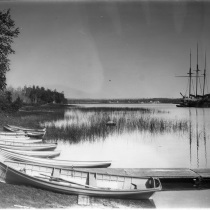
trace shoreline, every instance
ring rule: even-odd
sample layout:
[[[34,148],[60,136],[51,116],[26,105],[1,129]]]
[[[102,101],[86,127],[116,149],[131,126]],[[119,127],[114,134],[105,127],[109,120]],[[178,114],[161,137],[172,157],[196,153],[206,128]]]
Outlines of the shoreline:
[[[100,198],[90,197],[90,203],[88,206],[80,205],[78,203],[78,195],[72,195],[62,194],[40,189],[29,186],[8,184],[0,182],[0,209],[9,208],[16,208],[20,209],[29,208],[41,208],[45,209],[52,208],[113,208],[155,208],[155,203],[151,200],[126,200],[118,199]],[[45,120],[53,118],[53,115],[63,117],[64,107],[67,106],[59,105],[47,105],[43,106],[23,107],[24,111],[19,111],[16,113],[8,113],[0,112],[0,126],[2,131],[5,124],[13,124],[19,126],[34,128],[38,128],[40,123]]]

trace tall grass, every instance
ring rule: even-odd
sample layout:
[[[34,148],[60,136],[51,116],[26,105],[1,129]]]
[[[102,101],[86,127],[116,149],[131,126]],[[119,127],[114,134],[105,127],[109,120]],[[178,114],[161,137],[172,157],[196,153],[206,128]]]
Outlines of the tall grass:
[[[132,132],[137,130],[140,132],[149,132],[153,134],[158,134],[168,132],[183,132],[188,130],[188,122],[183,120],[165,120],[157,115],[163,112],[154,109],[136,108],[115,108],[102,107],[98,108],[73,108],[66,111],[64,115],[64,119],[47,121],[41,125],[48,127],[47,128],[48,132],[46,138],[49,139],[51,138],[69,140],[73,142],[84,140],[94,141],[98,137],[105,139],[109,134],[116,133],[121,134],[124,132]],[[116,123],[116,126],[107,126],[107,121],[112,121]]]

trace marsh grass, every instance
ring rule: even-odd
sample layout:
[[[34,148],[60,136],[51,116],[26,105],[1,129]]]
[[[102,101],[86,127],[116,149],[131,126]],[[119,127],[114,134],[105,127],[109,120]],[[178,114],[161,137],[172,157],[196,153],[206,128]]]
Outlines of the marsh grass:
[[[25,107],[21,112],[10,114],[0,113],[0,125],[11,124],[33,128],[37,128],[45,126],[47,127],[47,132],[44,139],[53,141],[59,139],[70,142],[89,141],[94,141],[99,138],[104,139],[113,134],[113,133],[118,134],[133,132],[137,131],[140,132],[148,132],[153,135],[166,133],[167,132],[184,132],[188,130],[188,122],[183,120],[166,120],[161,117],[162,113],[167,116],[168,112],[153,109],[139,108],[123,108],[117,107],[113,108],[107,107],[89,108],[72,106],[66,110],[66,106],[48,105],[47,105],[39,107]],[[107,126],[107,121],[114,121],[117,126]]]
[[[136,131],[143,132],[148,132],[152,134],[162,134],[168,132],[184,132],[188,130],[188,122],[184,120],[166,120],[157,116],[160,114],[167,114],[167,112],[162,111],[153,109],[139,108],[112,108],[108,107],[92,108],[83,108],[79,107],[77,108],[73,108],[66,111],[63,119],[47,121],[42,125],[47,127],[47,139],[51,138],[58,139],[68,140],[71,142],[76,142],[84,140],[94,141],[98,138],[104,139],[114,133],[121,134],[126,131],[127,133]],[[107,121],[112,121],[116,123],[116,126],[107,126]]]

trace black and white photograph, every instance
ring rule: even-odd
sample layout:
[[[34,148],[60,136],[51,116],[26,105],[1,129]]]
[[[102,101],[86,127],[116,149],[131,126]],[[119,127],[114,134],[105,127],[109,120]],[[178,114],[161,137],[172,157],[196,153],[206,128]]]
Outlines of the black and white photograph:
[[[139,208],[148,209],[195,209],[210,208],[210,56],[210,1],[200,0],[0,0],[0,209],[115,209],[134,209]]]

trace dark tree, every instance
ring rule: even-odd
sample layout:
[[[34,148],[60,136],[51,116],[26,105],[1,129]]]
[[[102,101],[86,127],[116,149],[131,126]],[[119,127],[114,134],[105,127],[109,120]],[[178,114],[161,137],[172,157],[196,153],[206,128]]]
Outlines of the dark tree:
[[[9,58],[7,57],[11,54],[13,54],[16,52],[12,49],[11,44],[13,43],[13,39],[17,37],[18,37],[19,32],[19,28],[17,28],[16,29],[14,20],[11,19],[10,10],[6,10],[8,11],[0,11],[0,90],[4,90],[6,87],[6,72],[10,70],[9,66],[10,62]]]

